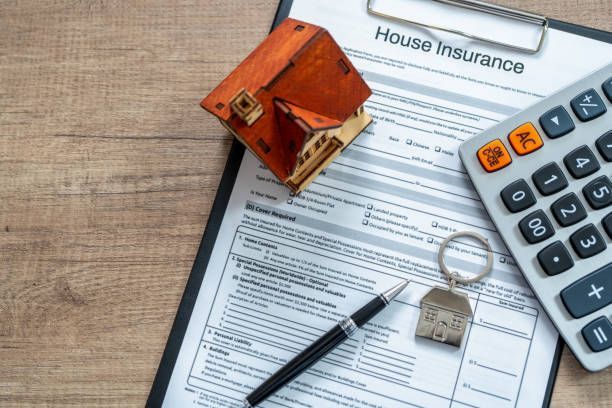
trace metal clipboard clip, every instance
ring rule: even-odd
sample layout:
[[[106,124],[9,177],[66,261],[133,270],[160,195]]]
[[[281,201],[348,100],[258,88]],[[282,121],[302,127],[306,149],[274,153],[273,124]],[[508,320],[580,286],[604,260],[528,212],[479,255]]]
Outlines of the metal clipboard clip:
[[[476,0],[431,0],[440,3],[445,4],[507,18],[540,26],[541,27],[539,37],[537,44],[533,47],[525,47],[505,42],[501,42],[449,27],[445,27],[428,24],[380,12],[374,9],[372,4],[374,0],[367,0],[367,13],[378,16],[405,23],[413,24],[428,28],[455,34],[503,47],[529,53],[537,53],[541,48],[549,25],[548,19],[544,16],[505,7]]]

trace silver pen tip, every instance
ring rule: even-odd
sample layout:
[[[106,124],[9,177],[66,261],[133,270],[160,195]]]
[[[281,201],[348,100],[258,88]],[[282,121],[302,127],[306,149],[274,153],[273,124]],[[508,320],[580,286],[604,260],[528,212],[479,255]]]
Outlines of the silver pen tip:
[[[243,408],[254,408],[252,404],[251,404],[247,398],[246,397],[243,401]]]
[[[380,295],[383,300],[387,304],[388,304],[398,295],[402,292],[409,283],[411,281],[407,280],[403,280],[403,281],[393,287],[382,293]]]

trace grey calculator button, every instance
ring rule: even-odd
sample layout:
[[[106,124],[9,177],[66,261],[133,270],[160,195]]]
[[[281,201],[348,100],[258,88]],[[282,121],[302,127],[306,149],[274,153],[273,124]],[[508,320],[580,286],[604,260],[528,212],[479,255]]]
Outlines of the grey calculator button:
[[[604,114],[607,110],[601,98],[593,88],[583,92],[571,100],[571,106],[574,112],[579,119],[584,122],[592,120]]]
[[[542,195],[548,195],[553,194],[562,190],[568,186],[568,181],[557,164],[553,162],[546,165],[537,170],[532,176],[532,179],[537,188]]]
[[[568,251],[561,241],[556,241],[539,252],[537,256],[540,265],[547,275],[553,276],[563,272],[571,268],[574,264],[574,263]]]
[[[570,116],[563,106],[557,106],[547,112],[539,118],[539,122],[548,137],[552,139],[565,135],[575,129],[575,125]]]
[[[582,178],[594,173],[600,169],[600,166],[592,151],[585,145],[584,145],[577,148],[564,157],[564,162],[568,170],[574,178]]]
[[[607,265],[575,282],[561,291],[561,297],[565,306],[571,315],[575,318],[579,318],[598,310],[612,303],[612,263]]]
[[[548,218],[542,210],[536,210],[522,219],[519,223],[519,228],[523,236],[529,244],[534,244],[543,241],[554,235],[554,230]]]
[[[501,197],[508,210],[513,213],[519,212],[532,206],[537,202],[534,195],[530,188],[524,179],[519,179],[510,184],[501,191]]]
[[[612,324],[606,316],[601,316],[587,325],[582,330],[582,334],[592,351],[597,352],[605,350],[612,346]]]
[[[593,180],[582,189],[583,193],[590,206],[594,209],[602,209],[612,204],[612,183],[607,176],[602,176]]]
[[[556,220],[563,228],[577,223],[587,217],[586,210],[575,193],[569,193],[555,201],[551,206],[551,210]]]
[[[612,131],[609,131],[597,139],[596,144],[597,148],[604,159],[608,162],[612,162]]]
[[[612,101],[612,77],[610,77],[602,84],[602,88],[606,96],[611,103]]]
[[[581,228],[570,236],[570,241],[575,251],[580,258],[589,258],[605,250],[607,246],[602,236],[593,224],[588,224]]]

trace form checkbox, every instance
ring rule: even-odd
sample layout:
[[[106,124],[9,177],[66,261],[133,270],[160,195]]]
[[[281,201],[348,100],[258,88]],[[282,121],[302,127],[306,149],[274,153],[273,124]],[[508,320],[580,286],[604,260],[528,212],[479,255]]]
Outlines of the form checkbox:
[[[412,139],[406,139],[405,143],[408,145],[412,145],[413,142]]]
[[[373,209],[373,205],[371,204],[367,204],[367,209],[369,210]]]
[[[428,238],[427,239],[428,244],[429,243],[433,243],[433,239],[434,238],[430,237]]]
[[[432,227],[436,228],[438,226],[438,222],[434,221],[432,223]]]
[[[368,220],[366,219],[365,218],[362,222],[363,225],[368,225]]]
[[[365,212],[365,217],[368,218],[370,217],[371,213],[368,211]]]
[[[506,262],[506,258],[504,257],[500,257],[499,261],[501,262],[499,263],[505,264]]]
[[[293,202],[293,198],[292,200],[291,198],[287,200],[287,204],[292,204]]]
[[[435,149],[436,152],[440,152],[441,151],[441,147],[440,146],[436,146]]]

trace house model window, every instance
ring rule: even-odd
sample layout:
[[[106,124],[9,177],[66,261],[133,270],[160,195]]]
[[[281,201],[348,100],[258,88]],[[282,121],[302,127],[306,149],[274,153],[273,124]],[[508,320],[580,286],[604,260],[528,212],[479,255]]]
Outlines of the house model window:
[[[301,191],[351,143],[372,120],[362,106],[372,92],[342,50],[327,31],[317,26],[287,18],[216,88],[201,103],[202,107],[218,117],[224,126],[254,154],[285,184],[295,192]]]

